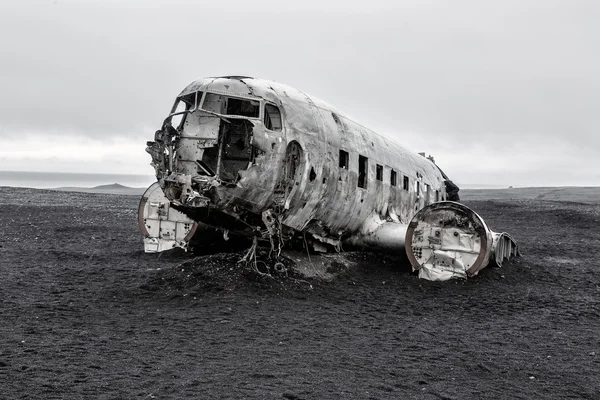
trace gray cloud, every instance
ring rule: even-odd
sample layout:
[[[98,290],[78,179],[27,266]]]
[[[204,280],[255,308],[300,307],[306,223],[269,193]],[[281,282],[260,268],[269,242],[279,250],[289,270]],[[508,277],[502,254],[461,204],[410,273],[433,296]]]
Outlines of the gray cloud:
[[[0,33],[5,39],[0,77],[0,135],[30,131],[71,132],[92,137],[134,135],[157,128],[180,89],[194,79],[210,75],[243,74],[281,81],[324,99],[370,127],[402,140],[409,137],[418,148],[425,146],[449,155],[469,149],[465,144],[479,143],[485,149],[493,149],[504,141],[511,152],[485,152],[499,162],[522,163],[522,172],[540,179],[535,166],[526,165],[528,151],[545,150],[555,165],[579,165],[581,156],[562,151],[565,147],[583,149],[597,169],[600,122],[600,55],[600,3],[593,1],[443,1],[295,2],[291,4],[279,2],[187,2],[45,1],[4,2],[0,7]],[[590,175],[589,179],[600,185],[600,178]]]

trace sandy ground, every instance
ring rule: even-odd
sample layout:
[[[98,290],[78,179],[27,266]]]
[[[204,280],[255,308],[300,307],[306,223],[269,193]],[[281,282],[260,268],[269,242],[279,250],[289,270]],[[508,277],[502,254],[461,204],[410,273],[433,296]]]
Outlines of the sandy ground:
[[[0,324],[0,399],[179,399],[183,398],[366,399],[417,398],[429,399],[600,398],[600,205],[533,200],[467,201],[494,230],[510,232],[520,243],[523,257],[500,268],[488,268],[472,280],[435,283],[420,280],[393,257],[379,254],[355,253],[310,260],[336,276],[330,281],[284,273],[267,280],[236,264],[239,254],[198,256],[180,253],[157,255],[144,254],[136,223],[137,197],[74,193],[0,187],[0,297],[2,304]]]
[[[478,200],[518,200],[522,199],[541,200],[564,201],[576,202],[594,204],[600,204],[600,187],[527,187],[523,188],[484,189],[460,189],[460,198],[467,201]]]

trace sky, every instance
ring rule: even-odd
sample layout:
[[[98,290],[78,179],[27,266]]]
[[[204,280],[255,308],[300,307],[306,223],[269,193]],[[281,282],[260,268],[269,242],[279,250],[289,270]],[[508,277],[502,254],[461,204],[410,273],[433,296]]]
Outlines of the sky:
[[[434,155],[437,164],[456,182],[463,185],[520,186],[600,185],[600,2],[593,0],[483,0],[255,1],[3,0],[0,5],[0,170],[142,174],[154,174],[145,147],[169,111],[177,94],[190,82],[206,76],[239,75],[253,76],[285,83],[328,102],[366,126],[415,151]]]

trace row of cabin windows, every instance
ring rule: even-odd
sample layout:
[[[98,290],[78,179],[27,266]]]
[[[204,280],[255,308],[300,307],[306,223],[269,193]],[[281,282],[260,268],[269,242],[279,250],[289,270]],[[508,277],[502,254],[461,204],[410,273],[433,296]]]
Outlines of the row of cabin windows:
[[[368,158],[361,155],[359,155],[359,161],[358,187],[365,189],[367,188],[368,164]],[[339,150],[339,168],[349,169],[349,153],[343,150]],[[379,181],[383,181],[383,166],[379,164],[376,164],[376,179]],[[392,169],[390,175],[390,186],[397,186],[397,172]],[[409,177],[405,175],[403,178],[403,190],[409,191]],[[420,182],[416,180],[416,193],[418,197],[420,194]],[[435,192],[435,202],[439,201],[440,198],[438,189]],[[429,185],[427,185],[428,189],[429,192]]]

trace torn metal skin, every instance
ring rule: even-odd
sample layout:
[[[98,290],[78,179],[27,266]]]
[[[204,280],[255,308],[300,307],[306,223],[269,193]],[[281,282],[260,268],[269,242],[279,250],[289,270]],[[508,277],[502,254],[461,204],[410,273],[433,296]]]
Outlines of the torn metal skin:
[[[317,251],[340,250],[344,244],[393,251],[406,251],[414,268],[431,272],[420,274],[427,279],[447,279],[449,274],[436,272],[438,267],[454,257],[448,247],[443,258],[439,252],[425,260],[420,255],[429,245],[438,250],[434,229],[441,220],[421,217],[415,222],[415,215],[420,211],[438,212],[438,205],[447,200],[458,200],[458,189],[433,161],[432,157],[427,158],[409,151],[392,141],[364,127],[333,107],[296,89],[274,82],[246,77],[230,76],[202,79],[191,83],[178,96],[170,114],[147,147],[164,199],[174,209],[186,216],[188,228],[199,222],[221,230],[225,233],[270,240],[272,248],[279,251],[285,242],[294,239],[306,241]],[[161,220],[149,217],[148,200],[140,208],[140,225],[145,236],[145,250],[151,252],[173,247],[186,247],[187,240],[172,241],[168,246],[155,244],[171,238],[162,238]],[[464,209],[444,208],[446,214],[457,213],[456,221],[472,218],[475,222],[467,227],[460,226],[462,238],[483,238],[475,213],[466,215]],[[495,241],[490,237],[486,244],[502,243],[503,248],[517,248],[513,241],[505,236]],[[473,265],[456,263],[465,273],[456,272],[449,277],[472,275]],[[426,243],[424,238],[432,231],[434,238]],[[440,223],[452,225],[446,218]],[[483,255],[486,265],[490,255]]]

